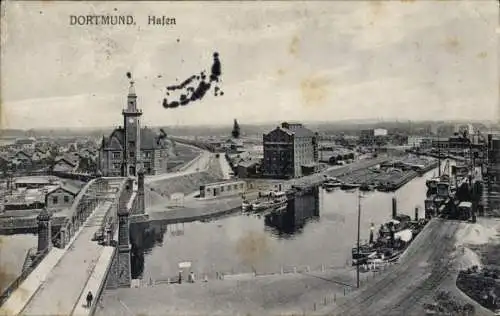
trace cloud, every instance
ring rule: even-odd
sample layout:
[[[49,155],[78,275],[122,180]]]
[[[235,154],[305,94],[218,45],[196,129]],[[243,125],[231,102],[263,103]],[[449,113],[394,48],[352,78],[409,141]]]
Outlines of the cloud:
[[[236,116],[242,122],[267,120],[281,115],[295,119],[342,119],[357,116],[456,118],[490,118],[496,114],[498,94],[496,38],[495,30],[498,8],[493,2],[441,2],[429,1],[402,3],[394,1],[368,2],[330,2],[226,3],[156,3],[147,5],[126,3],[75,3],[70,6],[55,2],[49,4],[16,2],[8,4],[6,14],[7,29],[2,28],[2,82],[2,95],[8,126],[15,127],[39,124],[61,125],[110,125],[119,123],[128,83],[123,73],[130,70],[134,75],[140,106],[144,112],[144,120],[149,124],[228,123]],[[164,86],[187,78],[210,65],[214,50],[223,55],[224,71],[223,76],[224,98],[207,97],[191,108],[166,112],[161,105]],[[149,27],[140,21],[136,27],[95,28],[91,27],[70,27],[64,17],[87,12],[133,14],[140,20],[163,11],[176,17],[177,25],[172,28]]]

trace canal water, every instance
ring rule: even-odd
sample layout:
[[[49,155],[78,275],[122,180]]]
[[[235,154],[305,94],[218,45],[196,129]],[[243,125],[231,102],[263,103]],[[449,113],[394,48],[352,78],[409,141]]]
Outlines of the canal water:
[[[358,196],[357,191],[349,192],[338,190],[330,192],[319,189],[317,193],[296,198],[281,215],[260,216],[247,216],[240,213],[208,222],[197,222],[173,225],[152,224],[146,229],[138,225],[131,225],[131,233],[133,241],[132,268],[133,278],[160,280],[175,276],[179,270],[178,265],[182,262],[191,262],[192,272],[213,275],[217,272],[230,273],[242,273],[255,271],[259,273],[279,272],[282,267],[286,270],[308,266],[314,270],[322,265],[340,267],[345,266],[349,262],[351,249],[355,244],[356,240]],[[361,202],[361,239],[368,239],[370,223],[374,223],[377,231],[379,225],[391,219],[392,197],[397,197],[398,211],[413,217],[415,207],[420,206],[420,217],[424,216],[423,209],[426,189],[425,181],[436,172],[431,171],[426,174],[413,180],[394,193],[370,192],[364,193]],[[29,248],[37,246],[37,236],[32,234],[0,236],[0,288],[5,287],[20,274],[25,256]]]
[[[339,189],[331,192],[318,189],[316,193],[299,197],[289,204],[287,210],[279,214],[273,214],[264,216],[237,214],[207,222],[198,222],[169,225],[158,223],[150,224],[148,229],[135,225],[131,227],[131,232],[134,237],[132,265],[133,277],[149,280],[165,280],[176,275],[179,271],[179,262],[190,262],[192,271],[199,275],[207,274],[212,277],[216,272],[229,273],[270,273],[294,269],[292,267],[318,269],[323,265],[340,268],[350,264],[351,249],[356,244],[357,232],[358,191],[348,192]],[[390,219],[392,211],[392,198],[396,196],[398,212],[414,217],[415,208],[419,207],[419,217],[424,218],[424,203],[426,190],[425,181],[435,175],[436,170],[432,170],[423,176],[413,180],[394,193],[370,192],[363,192],[361,200],[361,239],[368,239],[371,223],[375,224],[376,232],[380,225]]]
[[[13,281],[21,274],[24,261],[27,253],[30,248],[37,246],[37,236],[33,234],[17,234],[19,235],[0,236],[0,293]]]

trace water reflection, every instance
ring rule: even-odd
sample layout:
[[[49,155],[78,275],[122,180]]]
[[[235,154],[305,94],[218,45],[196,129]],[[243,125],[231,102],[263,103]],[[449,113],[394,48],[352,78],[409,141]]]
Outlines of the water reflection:
[[[159,222],[149,224],[131,225],[131,235],[133,252],[132,271],[134,278],[159,279],[175,276],[178,272],[178,263],[190,260],[194,273],[209,273],[222,272],[226,273],[265,272],[279,272],[280,266],[299,266],[328,264],[342,267],[350,258],[350,252],[356,240],[356,235],[358,200],[357,193],[343,191],[339,189],[329,192],[319,189],[312,193],[297,197],[281,214],[269,214],[265,216],[246,216],[242,214],[235,214],[207,222],[196,222],[169,225]],[[413,216],[415,207],[423,205],[426,190],[425,181],[432,177],[433,171],[421,177],[416,178],[395,193],[363,192],[361,219],[361,239],[368,239],[371,223],[377,226],[387,221],[391,217],[392,198],[396,196],[398,203],[398,212]],[[419,216],[424,216],[422,207]]]
[[[162,247],[163,245],[164,237],[167,230],[167,226],[160,223],[140,223],[138,224],[132,224],[130,227],[131,255],[131,273],[133,279],[137,279],[142,278],[144,270],[144,259],[145,255],[149,254],[154,247]]]
[[[270,232],[280,238],[293,238],[298,234],[302,233],[304,226],[310,221],[315,221],[319,220],[320,213],[319,200],[319,189],[317,186],[311,194],[304,195],[295,197],[293,200],[289,201],[285,210],[280,212],[273,212],[265,215],[264,222]]]

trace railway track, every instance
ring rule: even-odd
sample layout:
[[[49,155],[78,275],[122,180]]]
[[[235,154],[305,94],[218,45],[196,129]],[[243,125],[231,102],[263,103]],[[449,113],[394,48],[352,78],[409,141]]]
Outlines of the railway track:
[[[455,249],[455,235],[461,223],[454,221],[447,221],[439,219],[433,219],[417,237],[400,259],[398,264],[382,275],[376,280],[345,301],[340,303],[333,311],[333,315],[423,315],[423,301],[433,294],[440,287],[442,283],[450,277],[453,272],[451,265],[452,259],[452,253]]]

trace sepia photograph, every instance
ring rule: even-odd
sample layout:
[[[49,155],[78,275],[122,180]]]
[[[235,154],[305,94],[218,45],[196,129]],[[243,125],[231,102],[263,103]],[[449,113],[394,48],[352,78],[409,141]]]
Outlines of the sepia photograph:
[[[499,4],[497,0],[169,1],[77,1],[7,0],[0,3],[0,316],[107,316],[117,315],[182,316],[304,316],[308,315],[356,316],[500,316],[500,157]]]

